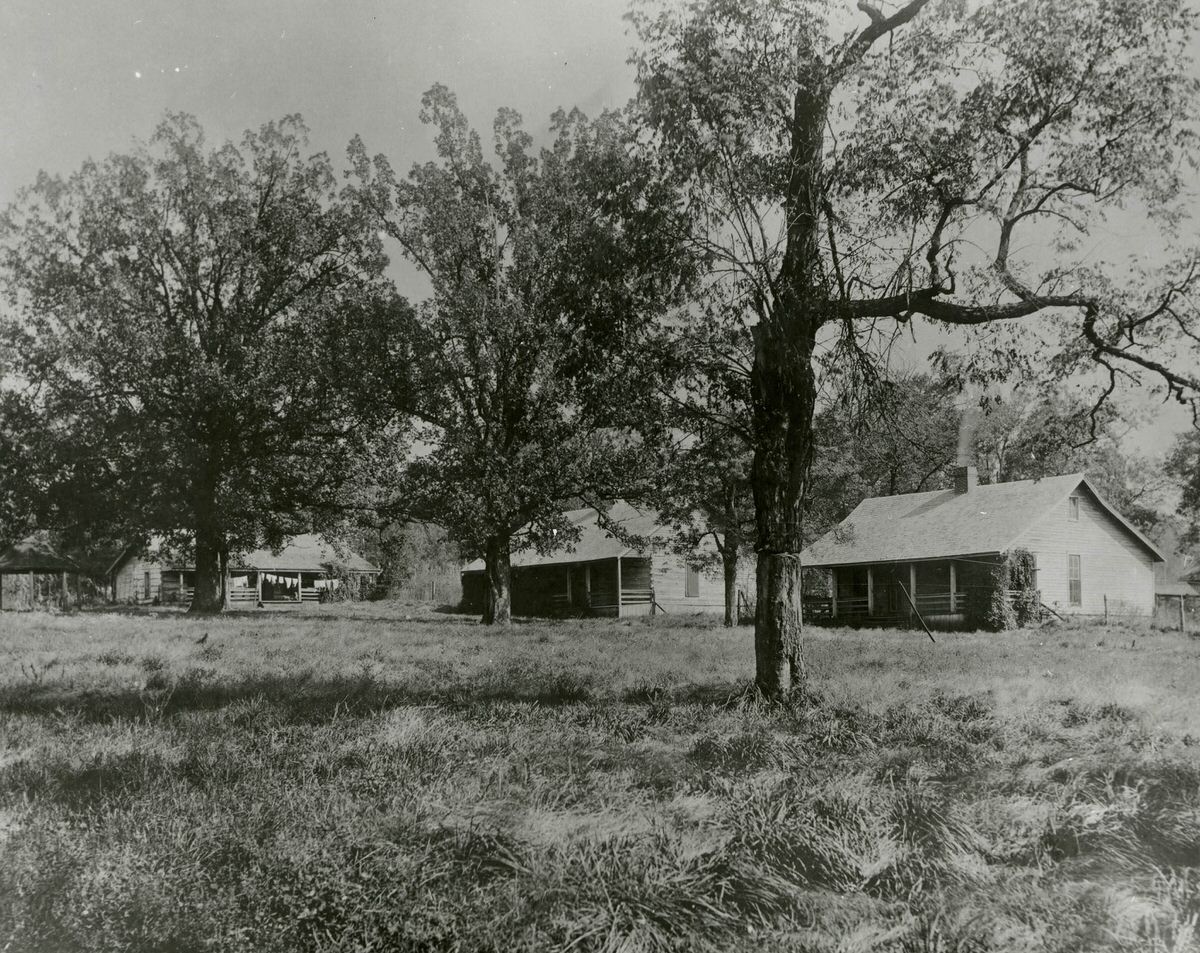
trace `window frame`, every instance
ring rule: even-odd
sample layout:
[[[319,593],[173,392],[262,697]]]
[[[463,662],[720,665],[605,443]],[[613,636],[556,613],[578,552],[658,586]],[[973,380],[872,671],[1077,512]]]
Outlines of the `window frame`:
[[[1068,554],[1068,604],[1073,607],[1082,607],[1082,560],[1080,554]]]

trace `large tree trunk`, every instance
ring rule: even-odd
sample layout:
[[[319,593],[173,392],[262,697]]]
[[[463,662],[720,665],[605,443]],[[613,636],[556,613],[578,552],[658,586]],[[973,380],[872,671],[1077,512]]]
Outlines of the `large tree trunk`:
[[[769,698],[785,698],[803,677],[800,551],[803,545],[803,502],[812,456],[812,425],[816,392],[811,360],[814,339],[802,320],[792,320],[786,330],[765,321],[756,328],[756,360],[753,376],[756,443],[752,472],[752,486],[756,509],[758,555],[755,632],[756,680],[759,690]]]
[[[224,541],[211,525],[201,525],[197,530],[195,540],[195,584],[193,598],[189,612],[199,614],[212,614],[221,612],[225,606],[222,559],[221,555],[224,548]]]
[[[506,626],[511,623],[511,572],[509,542],[507,538],[492,537],[487,540],[485,548],[485,606],[482,620],[484,624]]]
[[[754,328],[755,359],[750,381],[755,443],[752,477],[757,526],[756,683],[766,698],[785,699],[803,677],[800,551],[803,545],[803,503],[813,455],[812,436],[817,384],[813,364],[817,332],[829,313],[820,242],[820,223],[823,212],[823,143],[830,96],[815,78],[816,87],[800,89],[795,95],[786,208],[787,244],[781,268],[778,296],[760,311],[760,321]]]
[[[737,545],[730,545],[727,538],[722,553],[722,560],[724,576],[724,625],[728,628],[737,624],[737,572],[739,556]]]

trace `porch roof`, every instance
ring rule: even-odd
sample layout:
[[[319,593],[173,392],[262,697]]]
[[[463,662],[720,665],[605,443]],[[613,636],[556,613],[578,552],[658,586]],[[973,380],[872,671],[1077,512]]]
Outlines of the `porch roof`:
[[[254,550],[234,560],[230,571],[276,571],[322,573],[332,566],[341,566],[352,572],[379,573],[380,568],[345,547],[340,555],[316,534],[301,534],[291,539],[278,552],[265,548]],[[194,571],[194,562],[185,560],[163,562],[163,567],[173,571]],[[137,552],[132,546],[115,561],[109,571],[114,572],[127,557]],[[157,554],[163,545],[161,540],[153,539],[148,548],[151,554]]]
[[[81,571],[79,565],[72,559],[60,553],[52,544],[47,532],[36,532],[10,545],[0,553],[0,573],[9,572],[68,572],[77,573]]]
[[[996,554],[1008,551],[1025,530],[1081,486],[1158,561],[1164,558],[1157,548],[1098,494],[1082,472],[1040,479],[978,485],[965,494],[952,489],[865,499],[833,530],[805,550],[801,557],[805,566],[822,567]]]
[[[643,555],[642,551],[619,539],[601,526],[595,509],[589,507],[568,511],[564,514],[565,518],[581,532],[578,539],[548,553],[542,553],[533,548],[511,554],[511,566],[520,568],[581,562],[620,557]],[[653,509],[643,509],[620,499],[614,503],[608,513],[608,519],[618,525],[623,533],[631,537],[665,539],[670,531],[660,523],[660,514]],[[484,570],[484,560],[476,559],[466,565],[462,572],[475,572]]]

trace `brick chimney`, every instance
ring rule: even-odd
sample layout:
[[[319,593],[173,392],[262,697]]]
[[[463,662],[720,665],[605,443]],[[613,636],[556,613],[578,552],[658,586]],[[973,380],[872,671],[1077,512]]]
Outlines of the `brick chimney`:
[[[957,494],[963,494],[971,492],[977,485],[977,468],[973,465],[959,465],[954,467],[953,471],[954,483],[954,489]]]

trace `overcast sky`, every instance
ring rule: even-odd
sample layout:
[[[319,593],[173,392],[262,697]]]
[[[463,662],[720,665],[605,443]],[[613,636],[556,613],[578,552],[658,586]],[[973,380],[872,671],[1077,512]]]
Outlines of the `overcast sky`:
[[[417,120],[420,95],[436,81],[453,88],[473,124],[486,129],[499,106],[515,106],[536,134],[556,107],[578,106],[590,115],[625,102],[633,93],[632,69],[626,62],[632,42],[623,19],[629,0],[181,0],[4,0],[0,26],[0,113],[5,123],[0,140],[0,205],[5,204],[42,169],[67,174],[89,157],[119,151],[148,136],[167,109],[195,113],[213,142],[239,137],[244,130],[289,113],[301,112],[310,127],[313,148],[327,150],[340,167],[348,139],[360,133],[370,151],[387,153],[399,172],[431,153],[430,136]],[[1161,423],[1140,433],[1142,449],[1163,449],[1186,418],[1174,410],[1160,413]],[[908,351],[910,362],[926,351],[931,341]]]
[[[313,144],[340,161],[350,137],[361,133],[371,151],[388,153],[401,171],[411,159],[427,154],[429,137],[416,121],[420,95],[436,81],[455,89],[472,122],[486,128],[499,105],[520,109],[531,127],[542,125],[556,107],[577,105],[589,113],[626,101],[633,92],[623,0],[231,0],[4,0],[0,29],[0,110],[7,130],[0,140],[0,201],[7,201],[41,169],[70,173],[89,155],[98,157],[148,136],[166,109],[193,112],[214,140],[238,137],[243,130],[292,112],[301,112],[311,128]]]

